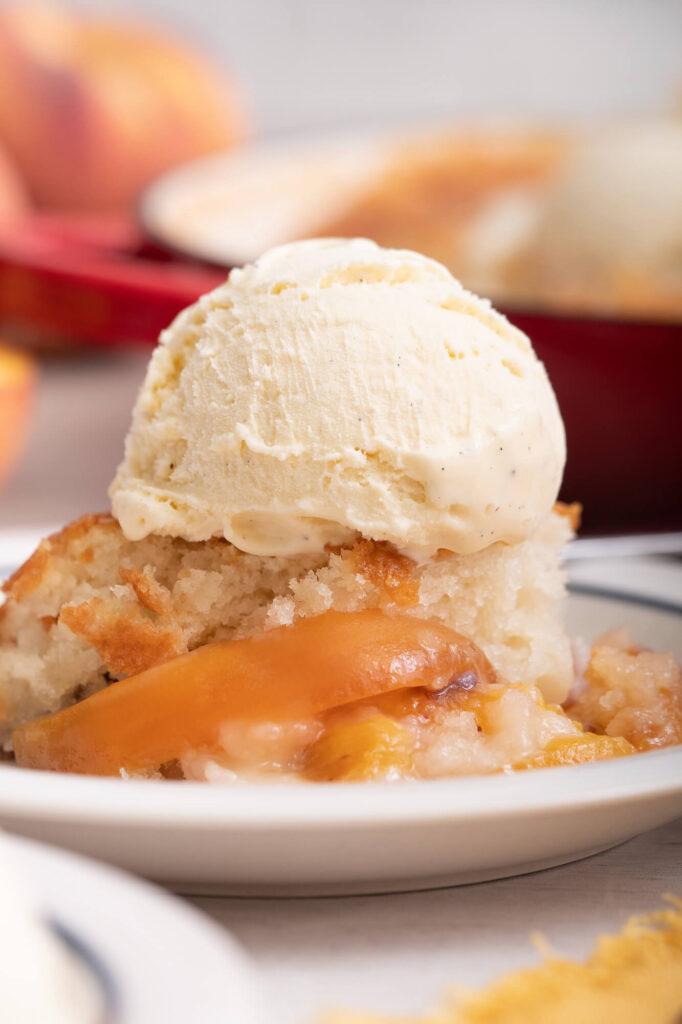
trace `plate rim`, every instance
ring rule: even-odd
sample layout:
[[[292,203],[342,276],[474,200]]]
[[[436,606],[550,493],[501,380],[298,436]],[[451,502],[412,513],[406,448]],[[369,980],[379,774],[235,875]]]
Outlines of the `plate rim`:
[[[567,595],[574,594],[631,604],[652,610],[682,616],[682,603],[667,597],[662,598],[652,597],[650,593],[646,593],[634,591],[619,590],[613,586],[581,581],[573,581],[569,580],[566,585]],[[682,582],[682,565],[679,570]]]
[[[143,824],[156,828],[201,827],[206,829],[247,828],[263,832],[284,827],[317,828],[342,824],[347,827],[390,827],[408,823],[430,824],[496,820],[561,811],[566,813],[648,798],[680,795],[680,809],[682,813],[682,745],[600,762],[541,769],[528,772],[427,780],[403,783],[378,783],[367,786],[350,783],[324,783],[286,787],[287,800],[282,802],[282,784],[214,786],[199,782],[149,781],[61,775],[0,765],[0,818],[56,820],[96,825]]]

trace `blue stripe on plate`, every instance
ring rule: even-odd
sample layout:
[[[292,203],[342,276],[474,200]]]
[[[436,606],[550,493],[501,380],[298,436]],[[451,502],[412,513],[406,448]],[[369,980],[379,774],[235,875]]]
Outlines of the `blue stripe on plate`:
[[[63,944],[79,959],[95,978],[103,995],[105,1016],[102,1024],[115,1024],[122,1021],[122,1013],[120,993],[118,986],[110,969],[88,943],[62,923],[52,918],[48,920],[48,926]]]
[[[570,593],[581,594],[615,600],[640,606],[670,612],[682,616],[682,603],[675,602],[665,599],[653,598],[643,594],[638,594],[627,591],[619,591],[615,589],[602,587],[595,585],[580,583],[569,583],[566,588]]]

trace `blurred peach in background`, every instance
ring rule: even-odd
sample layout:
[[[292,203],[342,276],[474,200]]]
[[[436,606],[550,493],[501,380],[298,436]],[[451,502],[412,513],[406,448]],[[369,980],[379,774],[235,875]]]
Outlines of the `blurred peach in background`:
[[[32,358],[25,354],[5,345],[0,340],[0,487],[2,485],[23,450],[32,403],[35,381],[35,364]]]
[[[231,80],[191,47],[161,31],[111,16],[89,16],[46,4],[19,3],[0,9],[0,140],[20,170],[32,199],[41,206],[58,209],[119,211],[131,207],[145,183],[173,164],[231,145],[245,134],[246,122],[241,101]],[[0,164],[0,188],[4,197],[11,197],[13,186]]]
[[[0,223],[13,219],[27,212],[30,206],[30,202],[26,186],[18,168],[2,144],[0,142]]]

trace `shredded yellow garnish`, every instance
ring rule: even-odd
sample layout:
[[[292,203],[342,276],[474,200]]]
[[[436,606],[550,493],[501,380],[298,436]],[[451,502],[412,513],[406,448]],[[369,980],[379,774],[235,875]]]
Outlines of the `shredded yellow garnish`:
[[[452,996],[442,1008],[417,1018],[382,1018],[366,1015],[336,1013],[325,1017],[324,1024],[678,1024],[682,1013],[682,901],[668,896],[672,906],[660,912],[631,918],[619,935],[599,936],[594,952],[584,964],[560,958],[546,945],[543,949],[544,962],[536,967],[510,973],[479,993]]]

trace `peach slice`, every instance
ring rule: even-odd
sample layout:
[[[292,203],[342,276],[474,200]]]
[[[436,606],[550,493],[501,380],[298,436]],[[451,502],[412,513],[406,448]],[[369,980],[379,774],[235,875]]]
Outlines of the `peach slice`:
[[[352,613],[328,612],[251,638],[208,645],[116,683],[68,709],[18,728],[13,738],[17,763],[24,767],[99,775],[148,772],[193,750],[216,750],[219,746],[221,724],[229,720],[260,721],[299,720],[363,698],[413,686],[439,691],[460,685],[469,688],[479,679],[494,680],[494,671],[476,644],[442,625],[408,616],[392,616],[375,609]]]
[[[35,364],[30,357],[16,350],[0,344],[0,484],[1,486],[23,449],[32,401],[35,377]]]
[[[4,84],[0,96],[0,135],[23,174],[37,203],[52,208],[119,212],[128,209],[150,180],[171,166],[233,144],[245,134],[242,104],[232,83],[184,41],[118,18],[68,11],[58,4],[21,2],[0,9],[0,60]]]

